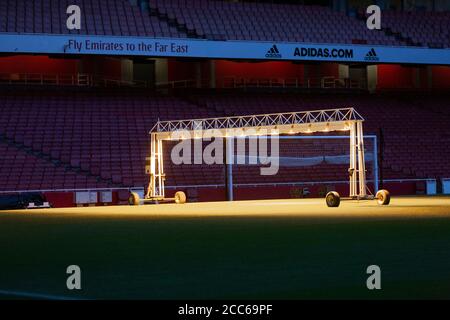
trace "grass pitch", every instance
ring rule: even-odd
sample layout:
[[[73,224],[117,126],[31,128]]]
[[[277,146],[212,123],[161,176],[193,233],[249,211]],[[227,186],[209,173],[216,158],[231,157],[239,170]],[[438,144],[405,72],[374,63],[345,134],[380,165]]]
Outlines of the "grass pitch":
[[[375,201],[344,201],[339,208],[327,208],[323,199],[252,201],[150,205],[135,207],[126,206],[8,211],[0,212],[0,298],[151,299],[335,299],[450,298],[450,197],[405,197],[393,198],[389,206],[378,206]],[[66,267],[73,264],[79,265],[82,272],[82,291],[69,291],[66,287]],[[381,266],[381,290],[369,291],[366,287],[366,267],[373,264]]]

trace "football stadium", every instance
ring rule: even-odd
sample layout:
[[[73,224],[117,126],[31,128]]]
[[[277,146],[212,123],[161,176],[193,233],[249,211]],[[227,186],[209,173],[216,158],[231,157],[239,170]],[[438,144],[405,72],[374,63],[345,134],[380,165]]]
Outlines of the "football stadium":
[[[0,0],[0,299],[450,299],[450,2],[445,0],[308,0],[284,1],[166,0]]]

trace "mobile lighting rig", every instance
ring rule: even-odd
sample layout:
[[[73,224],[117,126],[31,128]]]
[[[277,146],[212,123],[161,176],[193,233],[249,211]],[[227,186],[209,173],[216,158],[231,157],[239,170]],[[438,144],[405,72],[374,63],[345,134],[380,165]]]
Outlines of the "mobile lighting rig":
[[[186,202],[186,194],[181,191],[176,192],[174,198],[165,198],[165,178],[163,158],[163,141],[168,140],[192,139],[218,137],[227,138],[258,135],[263,131],[265,135],[293,134],[308,134],[316,132],[345,131],[349,132],[350,144],[350,157],[348,173],[349,177],[349,196],[341,200],[376,200],[381,205],[387,205],[390,201],[390,193],[386,190],[376,190],[376,195],[371,194],[366,183],[366,171],[364,153],[363,123],[364,119],[354,108],[340,108],[332,109],[240,116],[167,121],[158,121],[150,131],[151,148],[150,155],[150,164],[147,171],[150,176],[149,182],[144,199],[140,199],[138,194],[132,192],[129,203],[135,205],[148,202],[155,203],[166,201],[174,201],[181,204]],[[342,197],[335,191],[329,191],[326,196],[326,204],[330,207],[338,207]]]

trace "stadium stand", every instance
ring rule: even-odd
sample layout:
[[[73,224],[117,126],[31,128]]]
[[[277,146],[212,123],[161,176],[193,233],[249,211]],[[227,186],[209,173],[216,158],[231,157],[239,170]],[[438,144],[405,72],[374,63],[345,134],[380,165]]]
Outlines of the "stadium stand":
[[[414,43],[419,46],[425,46],[435,48],[450,48],[450,12],[405,12],[387,11],[383,13],[383,22],[384,28],[393,33],[397,33],[410,39]]]
[[[187,35],[165,21],[142,11],[139,7],[131,5],[128,1],[120,0],[64,0],[60,1],[44,0],[33,1],[31,6],[29,1],[21,0],[0,1],[0,32],[21,33],[76,34],[101,35],[165,37],[187,38]],[[66,10],[68,6],[75,4],[81,7],[86,18],[82,20],[81,30],[70,31],[66,27]]]
[[[149,96],[145,93],[132,91],[116,95],[116,89],[102,92],[51,90],[42,92],[30,89],[20,95],[3,92],[1,100],[0,130],[4,144],[9,143],[4,148],[8,155],[4,160],[13,162],[20,159],[14,167],[20,170],[22,162],[27,163],[25,171],[34,171],[40,177],[20,180],[21,174],[14,174],[8,171],[2,172],[2,181],[7,181],[0,188],[10,190],[12,185],[17,190],[25,189],[76,188],[119,186],[143,186],[147,180],[144,174],[146,152],[148,151],[148,131],[159,118],[164,119],[200,117],[210,116],[211,112],[194,106],[180,99],[169,97]],[[51,167],[55,172],[45,172]],[[6,164],[1,168],[9,168]]]
[[[259,94],[255,95],[216,97],[218,96],[202,97],[201,104],[228,114],[256,114],[297,110],[336,108],[343,106],[354,106],[365,118],[365,133],[379,134],[379,130],[382,129],[385,140],[384,156],[391,169],[407,174],[412,173],[418,177],[433,177],[448,174],[450,167],[437,155],[443,152],[441,143],[445,144],[449,142],[448,129],[448,102],[445,97],[435,98],[415,96],[409,97],[404,97],[400,94],[367,96],[361,95],[337,95],[332,97],[325,95],[300,96],[296,95],[282,95],[276,96]],[[432,113],[428,107],[431,101],[436,106]],[[243,105],[245,105],[245,111],[241,110]],[[437,159],[433,163],[430,158]],[[430,153],[434,157],[429,157]]]
[[[155,0],[149,1],[150,10],[145,10],[125,0],[64,0],[60,1],[44,0],[32,1],[32,6],[25,0],[7,0],[0,2],[0,32],[17,33],[77,34],[96,35],[137,36],[184,38],[188,37],[221,40],[285,41],[290,42],[335,43],[386,45],[408,45],[438,47],[449,47],[449,25],[450,17],[448,12],[383,12],[383,29],[375,32],[368,30],[363,20],[334,11],[327,7],[278,4],[200,0]],[[66,9],[69,4],[79,4],[85,14],[81,30],[70,31],[65,27]]]
[[[0,151],[2,155],[0,169],[0,190],[35,190],[76,188],[141,187],[147,183],[147,177],[144,172],[145,160],[149,147],[148,131],[157,120],[212,117],[230,115],[263,113],[353,106],[366,118],[365,129],[366,134],[380,134],[381,128],[384,136],[383,165],[385,179],[425,178],[436,178],[449,176],[450,168],[448,161],[450,149],[441,147],[449,144],[448,125],[450,118],[448,100],[444,97],[389,95],[368,96],[363,94],[354,96],[324,94],[225,94],[221,95],[205,93],[188,97],[165,96],[138,89],[78,89],[74,90],[34,89],[1,90],[0,107]],[[234,183],[323,181],[333,177],[340,181],[347,181],[345,165],[335,165],[307,167],[282,167],[277,175],[272,177],[262,177],[257,174],[258,166],[236,166]],[[223,184],[225,178],[223,166],[183,165],[171,165],[169,158],[170,154],[166,152],[167,185],[177,186]],[[285,144],[282,151],[288,157],[308,156],[301,145]],[[432,109],[425,107],[431,103],[436,107]]]
[[[0,144],[0,151],[2,155],[0,162],[1,187],[2,191],[17,190],[39,190],[62,189],[69,189],[91,187],[108,187],[108,184],[99,182],[94,177],[90,177],[77,173],[44,158],[34,155],[29,150],[2,141]]]
[[[336,63],[295,63],[279,61],[249,61],[178,59],[173,58],[89,57],[13,55],[2,57],[0,77],[0,191],[52,190],[142,188],[149,182],[144,170],[149,150],[148,132],[158,119],[165,120],[243,115],[353,106],[366,118],[365,133],[379,136],[383,179],[437,179],[450,177],[449,149],[450,136],[448,132],[450,113],[448,94],[433,94],[432,90],[448,90],[450,71],[444,66],[418,66],[395,64],[380,64],[376,66],[376,81],[365,65],[340,65]],[[0,33],[27,34],[74,34],[108,36],[135,36],[250,41],[272,41],[450,48],[450,12],[415,12],[383,11],[382,30],[367,30],[364,12],[346,15],[329,7],[285,4],[202,0],[161,0],[139,1],[117,0],[0,0]],[[347,181],[347,165],[340,163],[318,163],[309,167],[282,165],[276,176],[260,177],[260,165],[234,166],[234,185],[279,184],[328,181]],[[165,165],[168,186],[224,186],[226,178],[224,165],[172,165],[167,151]],[[285,141],[281,146],[282,158],[314,157],[321,154],[344,154],[347,146],[321,144],[305,141]],[[78,4],[83,10],[82,29],[70,32],[66,27],[66,7],[72,4]],[[429,91],[425,93],[401,93],[403,89]],[[176,91],[184,86],[183,93]],[[371,179],[371,167],[367,173]],[[121,199],[126,202],[126,193]]]
[[[161,15],[166,15],[179,24],[186,25],[188,30],[195,30],[196,33],[209,39],[224,40],[246,40],[333,43],[365,43],[391,45],[399,44],[394,37],[386,35],[382,32],[371,33],[361,21],[338,12],[334,12],[328,8],[317,6],[307,6],[276,4],[244,3],[218,1],[210,1],[159,0],[150,2],[150,7]]]

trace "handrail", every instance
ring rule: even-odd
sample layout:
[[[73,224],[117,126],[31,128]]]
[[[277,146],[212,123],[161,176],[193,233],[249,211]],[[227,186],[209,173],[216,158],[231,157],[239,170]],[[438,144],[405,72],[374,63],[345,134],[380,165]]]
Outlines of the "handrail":
[[[148,82],[141,80],[123,80],[119,78],[98,74],[92,74],[78,73],[72,74],[40,73],[0,73],[0,84],[19,85],[46,85],[69,86],[102,86],[106,87],[110,86],[139,87],[148,87]]]
[[[22,190],[0,191],[0,194],[34,193],[43,192],[71,192],[94,191],[104,191],[127,190],[144,190],[144,188],[136,187],[119,187],[117,188],[94,188],[72,189],[52,189],[30,190]],[[234,184],[235,187],[256,186],[272,186],[295,185],[303,185],[324,184],[328,183],[343,184],[347,184],[350,182],[347,180],[343,181],[319,181],[297,182],[276,182],[254,183],[240,183]],[[186,185],[166,186],[165,189],[172,189],[195,188],[215,188],[224,187],[226,184],[202,184],[200,185]],[[384,182],[410,182],[433,181],[437,180],[434,178],[406,178],[404,179],[398,178],[396,179],[383,179]],[[374,181],[368,178],[367,182],[372,182]]]
[[[360,89],[365,88],[365,81],[362,79],[355,80],[347,78],[337,78],[333,76],[326,76],[322,77],[315,77],[306,79],[292,78],[253,78],[231,77],[222,77],[222,87],[225,88],[319,88],[326,89],[337,88]]]
[[[73,74],[43,73],[0,73],[0,84],[19,85],[33,85],[86,86],[113,87],[149,87],[150,83],[144,80],[124,80],[120,78],[101,74],[97,74],[77,73]],[[338,78],[331,76],[327,76],[319,78],[310,78],[306,79],[292,78],[254,78],[222,77],[222,88],[313,88],[332,89],[337,88],[358,89],[362,89],[366,87],[364,79],[355,80],[346,78]],[[195,79],[186,79],[182,80],[167,81],[155,83],[155,87],[159,89],[193,88],[199,85]],[[203,82],[199,86],[204,87]]]
[[[35,73],[0,73],[0,83],[13,85],[17,84],[36,85],[61,85],[84,86],[90,86],[92,82],[91,80],[92,76],[88,74],[79,73],[73,74]]]
[[[188,79],[184,80],[175,80],[173,81],[159,82],[154,85],[158,88],[169,88],[173,89],[180,88],[191,88],[196,86],[196,80],[192,79]]]
[[[45,189],[23,190],[14,190],[0,191],[0,194],[7,194],[28,193],[51,192],[77,192],[98,191],[107,191],[128,190],[144,190],[144,188],[142,187],[116,187],[112,188],[78,188],[56,189]]]
[[[320,181],[280,182],[268,182],[246,183],[238,183],[232,184],[236,187],[240,187],[255,186],[255,187],[262,186],[287,186],[304,185],[327,184],[349,184],[349,180],[337,180],[335,181]],[[174,186],[170,185],[164,187],[167,189],[172,189],[195,188],[214,188],[225,187],[225,184],[209,184],[207,185],[178,185]],[[433,181],[437,180],[433,178],[414,178],[402,179],[383,179],[383,182],[412,182]],[[367,182],[373,182],[373,179],[367,179]]]

